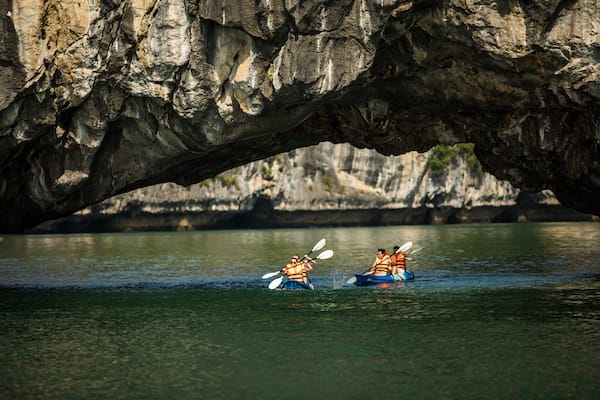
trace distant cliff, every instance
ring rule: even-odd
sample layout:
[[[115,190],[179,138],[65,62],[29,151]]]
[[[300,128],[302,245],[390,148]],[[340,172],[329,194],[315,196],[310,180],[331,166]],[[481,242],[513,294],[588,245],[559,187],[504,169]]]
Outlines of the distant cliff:
[[[579,220],[590,220],[591,216],[580,214],[561,206],[550,191],[525,195],[505,181],[500,181],[482,170],[470,144],[437,147],[425,153],[411,152],[401,156],[384,156],[374,151],[341,144],[323,143],[317,146],[294,150],[224,172],[211,179],[186,187],[170,183],[155,185],[114,197],[65,219],[44,224],[38,230],[109,230],[196,229],[245,227],[331,226],[438,223]]]

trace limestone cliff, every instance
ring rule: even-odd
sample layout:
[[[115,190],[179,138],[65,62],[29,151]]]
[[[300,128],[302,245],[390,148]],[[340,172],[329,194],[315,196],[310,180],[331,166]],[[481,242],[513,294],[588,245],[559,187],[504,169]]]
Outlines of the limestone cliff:
[[[171,181],[189,185],[245,163],[326,141],[370,148],[387,155],[424,151],[437,144],[473,142],[484,169],[526,191],[552,190],[562,203],[592,213],[600,212],[600,62],[600,3],[594,0],[396,0],[287,1],[81,0],[14,0],[0,3],[0,156],[0,231],[19,231],[48,219],[66,215],[114,195],[153,184]]]
[[[185,187],[171,183],[159,184],[113,197],[66,218],[45,223],[35,228],[34,232],[120,231],[133,230],[178,230],[232,228],[379,225],[404,224],[574,220],[587,221],[597,218],[561,207],[550,191],[527,196],[508,183],[483,172],[469,145],[451,147],[441,146],[424,153],[410,152],[400,156],[383,156],[372,150],[355,148],[346,144],[323,143],[319,145],[295,150],[229,170],[212,179]]]
[[[500,207],[514,204],[519,191],[505,181],[499,181],[489,174],[480,172],[477,167],[467,165],[464,157],[453,157],[442,172],[434,172],[428,165],[434,156],[431,151],[426,153],[411,152],[400,156],[384,156],[366,149],[356,149],[349,145],[334,145],[330,143],[322,144],[281,154],[225,172],[212,179],[186,187],[170,184],[162,184],[135,191],[109,199],[94,208],[97,212],[112,214],[120,212],[137,203],[143,211],[151,213],[214,211],[248,211],[255,207],[257,199],[267,201],[274,209],[284,211],[313,210],[345,210],[379,208],[398,209],[427,207],[431,208],[450,207],[457,209],[469,207]],[[541,202],[558,203],[549,193]]]

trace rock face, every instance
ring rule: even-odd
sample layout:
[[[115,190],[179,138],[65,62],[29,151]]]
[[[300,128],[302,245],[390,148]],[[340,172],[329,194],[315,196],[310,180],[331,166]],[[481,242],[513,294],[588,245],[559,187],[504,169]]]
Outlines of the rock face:
[[[92,208],[106,214],[116,214],[134,205],[149,213],[220,211],[248,211],[256,207],[257,201],[268,202],[273,209],[284,211],[310,210],[315,211],[345,210],[378,208],[382,209],[433,208],[499,207],[513,205],[520,192],[505,181],[499,181],[489,174],[480,172],[477,166],[468,166],[465,158],[459,155],[448,161],[444,169],[437,172],[427,166],[435,156],[431,151],[424,153],[410,152],[400,156],[384,156],[367,149],[358,149],[346,144],[323,143],[319,145],[295,150],[242,166],[220,174],[215,178],[185,187],[170,183],[156,185],[113,197]],[[541,203],[558,204],[551,194],[537,197]]]
[[[316,146],[294,150],[235,168],[199,183],[184,187],[171,183],[158,184],[116,196],[67,217],[47,222],[33,228],[30,232],[74,232],[184,230],[238,228],[271,228],[335,226],[545,221],[583,221],[598,220],[594,216],[582,214],[561,206],[551,192],[524,194],[505,181],[500,181],[481,170],[481,165],[474,156],[471,145],[439,146],[425,153],[410,152],[399,156],[383,156],[373,150],[355,148],[347,144],[322,143]]]
[[[49,0],[44,2],[17,0],[0,3],[0,120],[0,231],[19,231],[51,218],[66,215],[119,193],[169,180],[186,185],[204,180],[230,168],[300,147],[327,141],[371,148],[388,155],[427,150],[437,143],[473,142],[484,169],[526,191],[552,190],[563,204],[591,213],[600,212],[600,3],[594,0],[451,0],[377,1],[343,0],[334,2],[134,0],[112,1]]]

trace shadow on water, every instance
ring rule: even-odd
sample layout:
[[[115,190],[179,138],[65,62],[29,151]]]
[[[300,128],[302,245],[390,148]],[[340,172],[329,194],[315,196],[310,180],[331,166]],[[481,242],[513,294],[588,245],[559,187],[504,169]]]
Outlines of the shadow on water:
[[[222,399],[267,398],[317,398],[395,398],[398,392],[417,398],[593,398],[597,395],[598,357],[600,346],[600,281],[592,285],[570,285],[538,288],[527,288],[400,290],[379,289],[300,291],[277,291],[205,287],[122,290],[82,290],[0,291],[0,318],[3,338],[0,348],[5,357],[1,367],[3,392],[21,398],[63,398],[65,392],[77,397],[158,398],[212,398]],[[358,384],[364,382],[378,382],[380,387]]]

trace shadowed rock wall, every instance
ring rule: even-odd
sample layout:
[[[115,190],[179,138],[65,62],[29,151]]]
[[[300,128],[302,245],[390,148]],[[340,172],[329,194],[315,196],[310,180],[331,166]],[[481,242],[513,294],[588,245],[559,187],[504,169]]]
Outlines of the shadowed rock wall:
[[[600,211],[599,118],[600,3],[593,0],[537,0],[526,2],[509,0],[319,1],[289,2],[149,0],[103,1],[13,0],[0,4],[0,87],[4,95],[0,100],[0,231],[18,231],[135,188],[170,181],[187,185],[248,162],[324,141],[372,148],[386,155],[425,150],[439,143],[473,142],[484,169],[524,190],[551,189],[563,204],[596,214]]]

